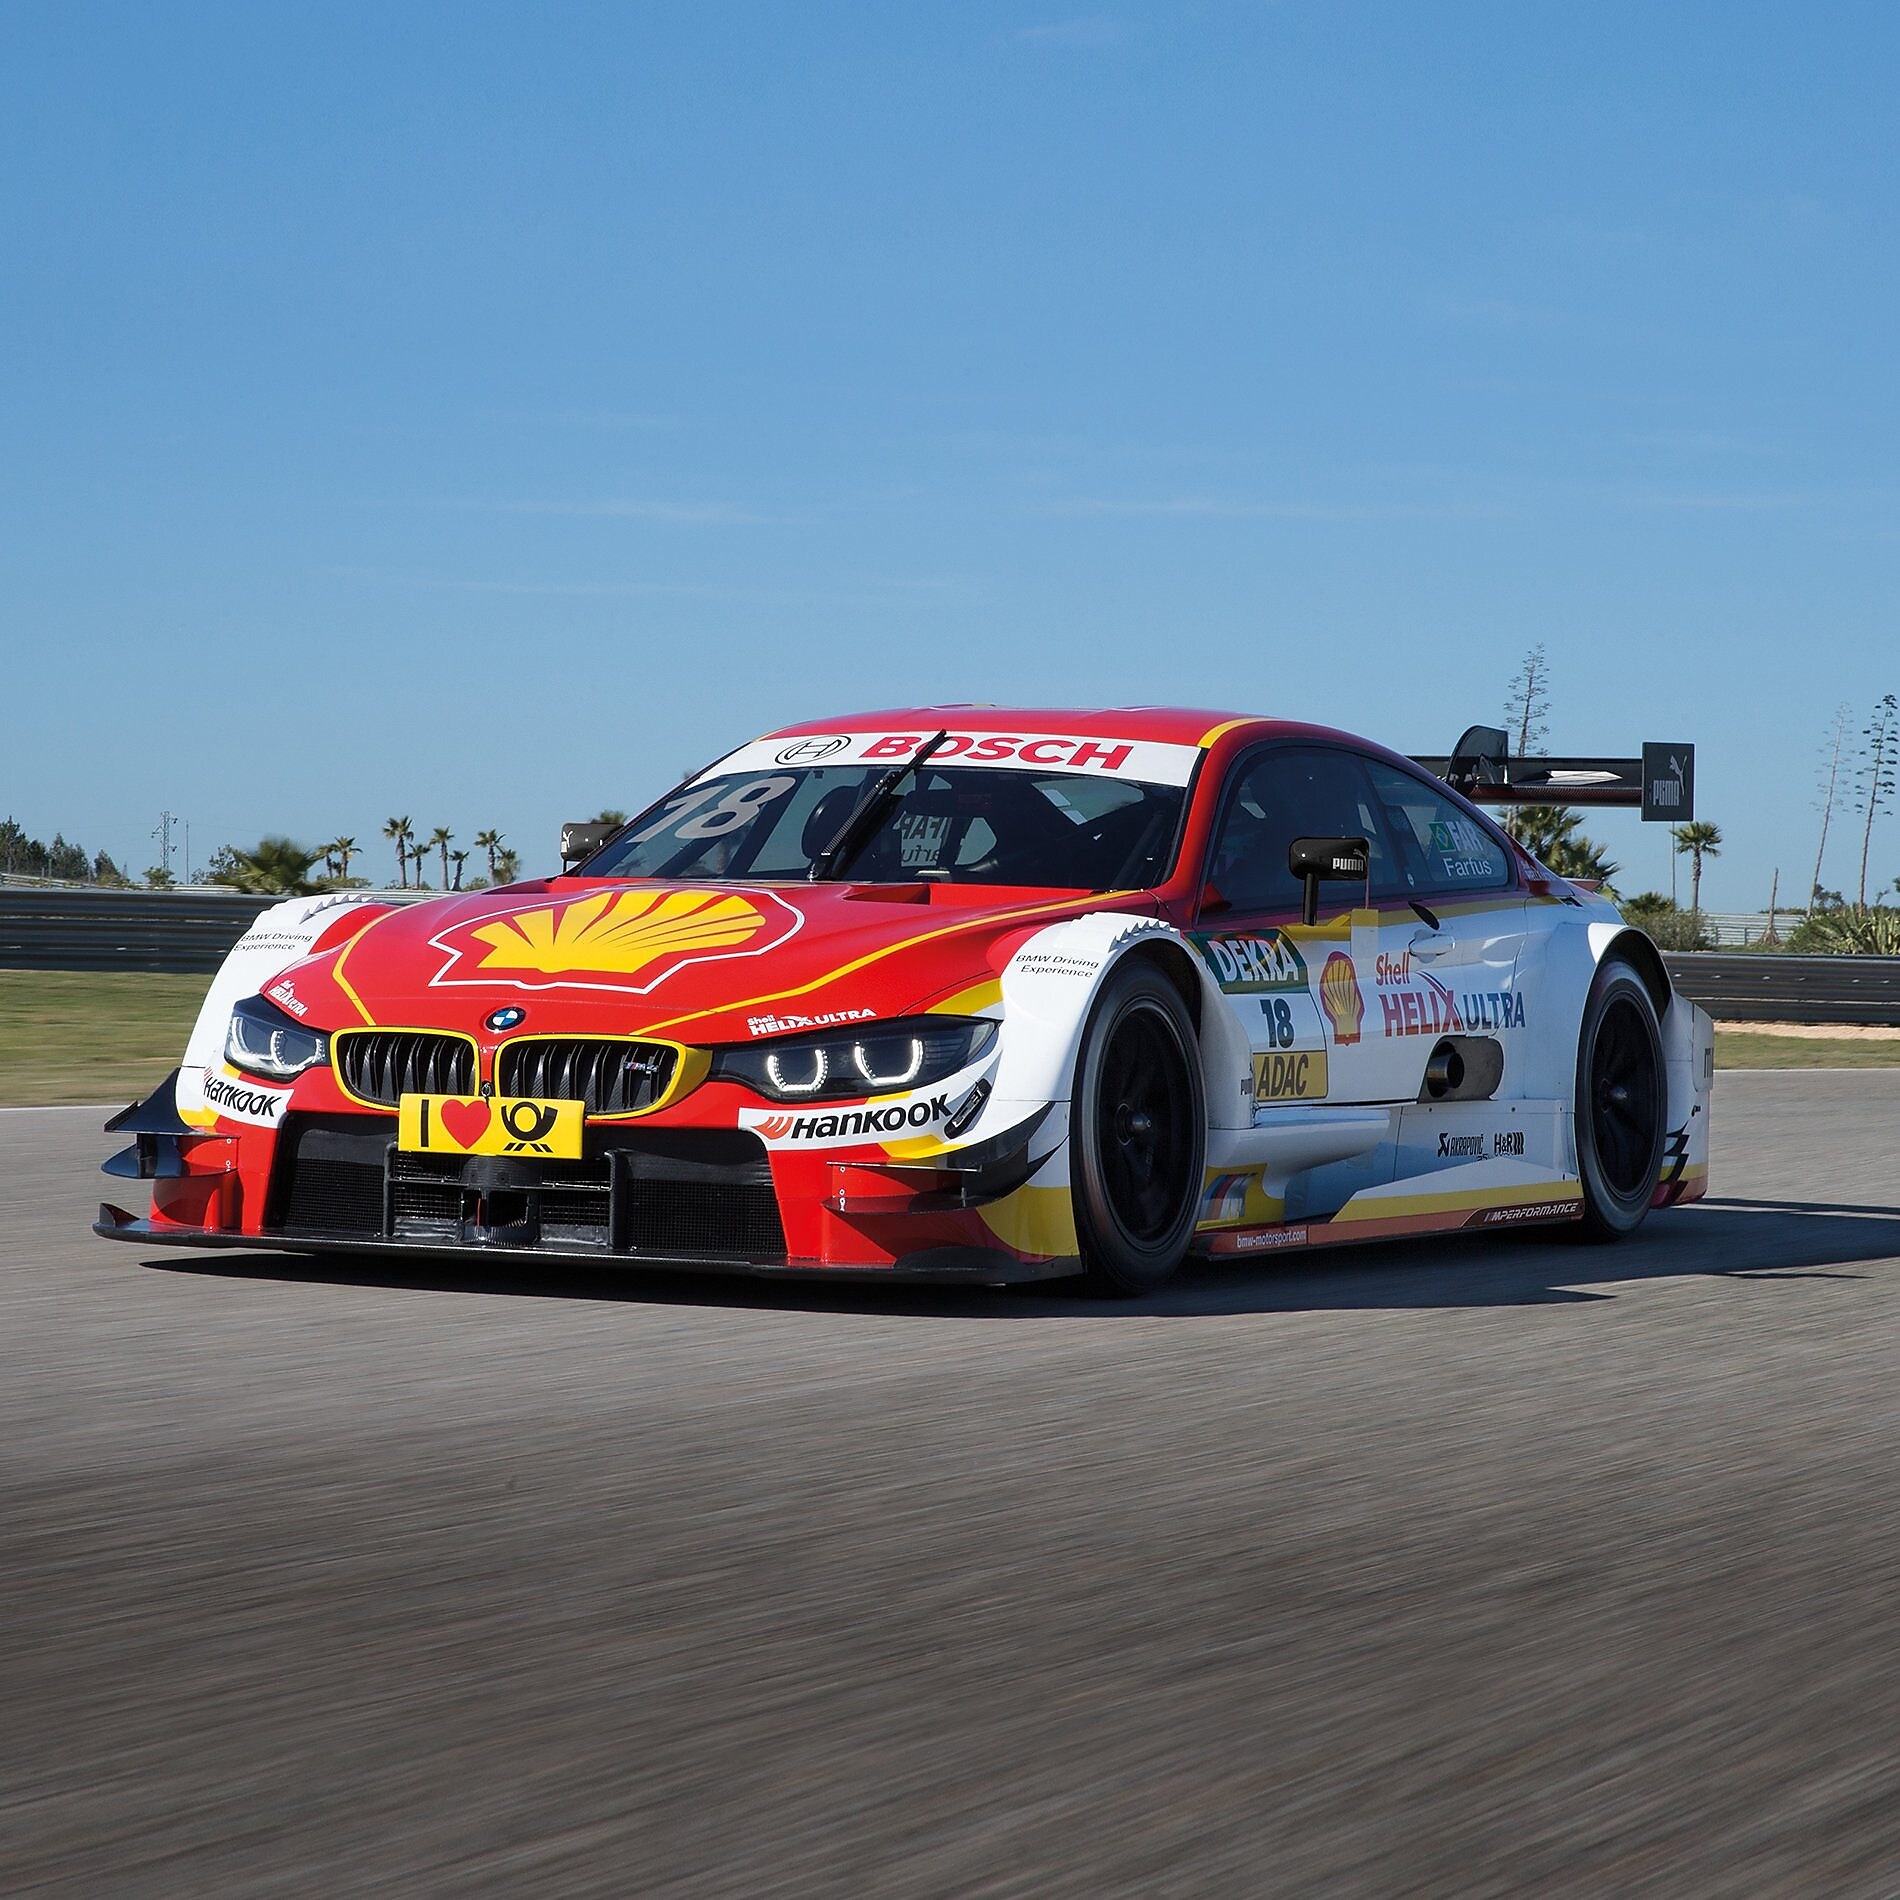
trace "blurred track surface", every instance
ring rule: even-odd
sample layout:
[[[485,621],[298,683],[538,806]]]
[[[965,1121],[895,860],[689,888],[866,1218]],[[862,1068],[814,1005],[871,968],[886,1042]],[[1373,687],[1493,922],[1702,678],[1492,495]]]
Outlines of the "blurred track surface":
[[[1195,1273],[1153,1303],[1110,1309],[1055,1296],[770,1286],[565,1270],[541,1276],[396,1272],[262,1255],[140,1254],[85,1231],[104,1184],[96,1110],[0,1114],[0,1891],[81,1896],[346,1893],[594,1895],[1893,1894],[1900,1858],[1900,1074],[1723,1077],[1713,1204],[1656,1218],[1624,1248],[1460,1241]]]

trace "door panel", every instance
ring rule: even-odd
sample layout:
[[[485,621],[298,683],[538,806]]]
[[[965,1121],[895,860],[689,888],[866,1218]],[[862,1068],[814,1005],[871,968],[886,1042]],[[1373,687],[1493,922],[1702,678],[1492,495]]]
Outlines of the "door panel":
[[[1402,1102],[1418,1100],[1431,1051],[1444,1035],[1509,1035],[1523,1030],[1524,1006],[1513,985],[1524,906],[1508,849],[1484,822],[1474,823],[1441,788],[1343,747],[1292,742],[1265,748],[1236,768],[1209,854],[1198,940],[1255,1055],[1256,1119],[1285,1101]],[[1321,886],[1336,903],[1312,928],[1300,923],[1301,889],[1287,867],[1287,846],[1297,836],[1365,836],[1370,847],[1366,887]]]

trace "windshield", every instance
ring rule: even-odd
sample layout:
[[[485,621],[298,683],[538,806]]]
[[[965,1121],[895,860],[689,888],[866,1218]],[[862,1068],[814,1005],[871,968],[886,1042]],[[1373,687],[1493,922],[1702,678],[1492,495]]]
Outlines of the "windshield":
[[[1162,880],[1172,857],[1184,788],[1069,773],[1034,773],[926,763],[898,787],[880,821],[829,875],[854,882],[942,881],[1103,891],[1150,888]],[[719,775],[682,788],[638,817],[585,870],[585,875],[686,880],[804,881],[885,766],[845,766]]]

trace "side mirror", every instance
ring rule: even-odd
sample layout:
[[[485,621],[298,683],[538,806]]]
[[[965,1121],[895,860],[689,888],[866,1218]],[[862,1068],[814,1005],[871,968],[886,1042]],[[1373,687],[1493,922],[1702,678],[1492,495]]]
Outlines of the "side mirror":
[[[1288,861],[1291,874],[1303,882],[1303,923],[1311,928],[1318,920],[1318,885],[1322,880],[1364,882],[1369,874],[1370,842],[1362,837],[1299,837],[1290,844]]]
[[[564,824],[561,831],[560,852],[563,867],[586,860],[600,850],[622,826],[616,822],[588,821]]]

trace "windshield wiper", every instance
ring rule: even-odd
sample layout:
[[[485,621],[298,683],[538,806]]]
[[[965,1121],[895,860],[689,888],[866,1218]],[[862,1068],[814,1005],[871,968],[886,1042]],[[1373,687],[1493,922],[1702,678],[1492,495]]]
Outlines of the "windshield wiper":
[[[814,861],[807,875],[809,881],[820,881],[851,861],[882,817],[902,783],[948,741],[950,734],[945,728],[926,741],[912,756],[880,777],[854,807],[835,836]]]

